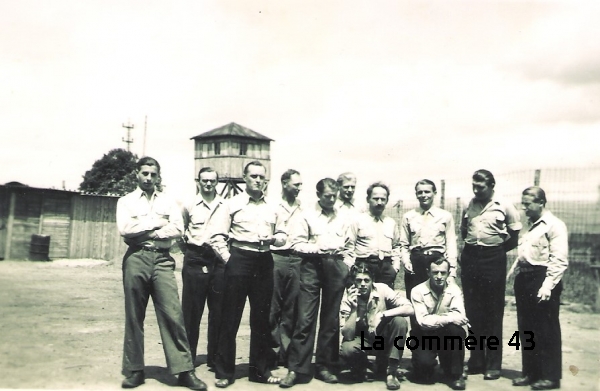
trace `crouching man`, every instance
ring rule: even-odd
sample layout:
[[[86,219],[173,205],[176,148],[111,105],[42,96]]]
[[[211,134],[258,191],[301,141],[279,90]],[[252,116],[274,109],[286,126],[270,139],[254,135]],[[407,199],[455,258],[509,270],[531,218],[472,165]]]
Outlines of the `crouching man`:
[[[460,288],[455,284],[448,285],[447,280],[449,276],[450,265],[447,259],[441,256],[433,260],[427,269],[429,279],[412,289],[411,298],[414,309],[417,327],[411,331],[411,335],[420,341],[419,347],[412,351],[412,361],[413,369],[412,380],[424,383],[433,383],[433,374],[436,363],[436,356],[439,356],[441,366],[445,374],[450,380],[450,387],[455,390],[464,390],[466,386],[463,374],[463,364],[465,353],[462,343],[467,335],[463,327],[469,323],[465,315],[464,302]]]
[[[357,268],[353,268],[353,285],[349,287],[341,304],[340,314],[341,330],[343,338],[340,353],[345,362],[349,364],[353,377],[358,381],[365,381],[367,364],[369,354],[380,356],[377,361],[387,366],[386,388],[390,390],[398,390],[400,386],[398,368],[403,351],[394,346],[394,340],[399,337],[403,339],[407,333],[408,323],[403,317],[414,315],[412,305],[400,293],[393,290],[385,284],[373,282],[373,273],[365,264]]]

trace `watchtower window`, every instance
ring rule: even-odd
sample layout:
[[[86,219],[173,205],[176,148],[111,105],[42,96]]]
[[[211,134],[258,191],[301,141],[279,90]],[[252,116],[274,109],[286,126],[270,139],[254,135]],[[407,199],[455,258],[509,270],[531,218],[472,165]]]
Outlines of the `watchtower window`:
[[[244,156],[247,155],[248,148],[248,144],[246,143],[240,143],[240,147],[239,154],[240,155]]]
[[[220,155],[221,153],[221,143],[219,142],[215,142],[214,145],[214,154],[216,155]]]

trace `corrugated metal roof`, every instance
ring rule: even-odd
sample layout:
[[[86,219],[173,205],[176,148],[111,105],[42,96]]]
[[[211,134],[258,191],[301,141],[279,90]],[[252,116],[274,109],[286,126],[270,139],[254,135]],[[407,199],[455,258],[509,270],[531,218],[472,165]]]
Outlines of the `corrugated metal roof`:
[[[252,139],[262,140],[269,141],[275,141],[257,132],[233,122],[228,124],[201,134],[191,138],[192,140],[209,138],[221,136],[234,136]]]

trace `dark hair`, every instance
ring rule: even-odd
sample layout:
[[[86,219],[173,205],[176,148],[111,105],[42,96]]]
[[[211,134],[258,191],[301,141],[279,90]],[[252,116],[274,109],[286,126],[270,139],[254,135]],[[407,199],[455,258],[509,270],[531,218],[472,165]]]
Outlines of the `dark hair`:
[[[437,192],[436,186],[434,182],[428,179],[421,179],[423,180],[419,180],[415,185],[415,191],[416,191],[418,186],[421,185],[428,185],[432,186],[432,188],[433,192]]]
[[[158,174],[159,172],[160,174],[160,165],[157,160],[151,157],[146,156],[141,158],[140,158],[136,164],[136,171],[140,170],[142,166],[146,165],[147,166],[153,166],[157,167]]]
[[[217,182],[219,181],[219,177],[218,172],[211,167],[204,167],[200,169],[198,173],[198,179],[200,179],[200,175],[203,173],[208,172],[212,172],[216,173],[217,177]]]
[[[324,178],[319,181],[316,185],[316,189],[318,193],[323,193],[326,187],[330,188],[331,190],[338,191],[339,189],[338,183],[333,179],[331,178]]]
[[[367,274],[373,280],[374,280],[376,273],[375,269],[372,267],[366,262],[360,262],[360,261],[351,267],[350,276],[352,280],[354,280],[358,274]]]
[[[533,186],[526,188],[522,193],[522,195],[528,195],[533,196],[535,201],[540,202],[544,207],[547,201],[546,197],[545,192],[541,187],[537,186]]]
[[[282,174],[281,179],[281,183],[283,184],[289,181],[291,177],[291,176],[296,175],[300,175],[300,174],[297,170],[293,169],[288,169]]]
[[[438,254],[440,255],[432,260],[431,261],[427,266],[427,270],[429,271],[431,267],[431,264],[440,265],[444,263],[444,262],[448,264],[448,269],[450,269],[450,264],[449,262],[443,254]]]
[[[493,175],[490,171],[484,169],[480,169],[476,171],[475,172],[472,177],[473,180],[479,182],[486,182],[487,185],[493,187],[495,186],[495,179]]]
[[[367,189],[367,198],[370,198],[372,194],[374,188],[378,187],[382,188],[386,191],[387,195],[388,199],[389,198],[390,192],[389,187],[385,184],[383,182],[377,181],[379,182],[372,183]]]
[[[344,172],[346,173],[343,173],[338,176],[337,183],[341,186],[344,180],[356,179],[356,175],[354,173],[348,172]]]
[[[266,172],[266,167],[259,161],[257,160],[256,160],[249,162],[244,168],[244,174],[248,174],[247,173],[249,166],[256,166],[263,167],[265,170]]]

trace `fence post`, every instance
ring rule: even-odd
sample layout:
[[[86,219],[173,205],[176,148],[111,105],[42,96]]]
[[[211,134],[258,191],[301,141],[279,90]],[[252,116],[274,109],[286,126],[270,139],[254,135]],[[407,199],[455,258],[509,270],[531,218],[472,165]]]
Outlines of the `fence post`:
[[[445,181],[443,178],[441,181],[441,188],[440,203],[440,207],[441,209],[445,209]]]
[[[534,186],[539,186],[540,182],[541,171],[540,169],[536,169],[535,171],[534,178]]]

